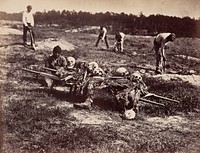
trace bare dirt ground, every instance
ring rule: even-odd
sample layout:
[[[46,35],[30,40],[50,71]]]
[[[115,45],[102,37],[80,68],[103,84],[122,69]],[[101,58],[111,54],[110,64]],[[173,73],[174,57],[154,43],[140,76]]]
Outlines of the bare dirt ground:
[[[169,67],[166,74],[162,75],[154,75],[152,71],[146,69],[142,70],[145,83],[147,84],[151,92],[181,101],[181,104],[167,104],[167,108],[161,108],[157,106],[141,103],[141,108],[140,113],[135,120],[124,120],[120,117],[120,113],[113,108],[114,101],[113,97],[104,91],[96,91],[96,106],[91,110],[80,110],[72,108],[77,99],[69,97],[67,87],[64,91],[57,88],[50,90],[42,86],[43,78],[22,71],[21,67],[28,67],[34,64],[43,65],[46,58],[51,52],[55,45],[60,45],[63,50],[64,56],[74,56],[77,60],[90,61],[98,61],[103,68],[109,67],[115,69],[112,63],[137,63],[137,65],[150,68],[154,68],[155,62],[153,52],[151,52],[153,37],[131,36],[127,36],[125,43],[125,53],[123,54],[107,51],[104,44],[100,43],[98,48],[94,47],[97,35],[78,32],[74,33],[58,29],[35,29],[36,33],[37,51],[22,46],[22,36],[20,30],[4,27],[0,27],[0,75],[1,95],[3,118],[3,147],[2,152],[8,153],[13,152],[146,152],[195,153],[200,152],[200,147],[199,143],[200,135],[200,98],[199,94],[200,76],[200,71],[199,62],[184,58],[178,57],[174,55],[184,55],[200,59],[200,40],[188,38],[177,38],[175,44],[169,44],[167,55]],[[109,34],[109,43],[114,45],[114,36]],[[132,72],[140,69],[133,67],[127,67],[128,70]]]

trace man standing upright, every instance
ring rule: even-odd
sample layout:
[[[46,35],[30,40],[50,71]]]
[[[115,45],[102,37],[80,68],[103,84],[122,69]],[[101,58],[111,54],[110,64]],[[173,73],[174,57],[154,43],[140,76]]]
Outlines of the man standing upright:
[[[27,31],[31,32],[30,33],[31,39],[31,45],[35,51],[35,36],[33,31],[34,23],[34,19],[33,15],[31,11],[32,10],[32,6],[30,5],[27,6],[27,11],[24,11],[22,16],[23,28],[23,39],[24,45],[27,45]]]
[[[164,69],[163,69],[165,66],[166,57],[165,52],[165,47],[166,43],[171,42],[173,42],[175,40],[176,36],[174,33],[161,33],[159,34],[158,34],[154,40],[154,46],[156,58],[156,74],[162,74]]]
[[[109,48],[109,46],[107,38],[107,29],[105,27],[101,26],[99,31],[99,35],[95,46],[97,47],[99,43],[100,40],[105,41],[107,48],[108,50]]]

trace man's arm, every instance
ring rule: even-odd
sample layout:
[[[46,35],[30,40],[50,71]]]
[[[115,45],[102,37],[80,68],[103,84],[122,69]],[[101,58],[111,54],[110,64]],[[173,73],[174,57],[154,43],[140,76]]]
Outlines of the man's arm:
[[[120,34],[122,38],[122,40],[124,40],[125,34],[121,32]]]
[[[34,18],[32,13],[31,15],[31,25],[33,28],[34,24]]]
[[[165,51],[164,47],[165,49],[165,41],[163,37],[161,40],[161,54],[163,58],[163,60],[166,60]]]
[[[51,56],[49,57],[45,60],[45,67],[46,67],[50,68],[55,69],[54,64],[55,66],[55,62]]]
[[[64,68],[67,66],[67,62],[65,57],[63,56],[60,57],[62,61],[61,67],[65,67]]]
[[[22,21],[25,26],[28,26],[26,22],[26,18],[25,20],[26,16],[26,12],[23,12],[22,17]]]
[[[104,40],[107,32],[106,28],[101,29],[103,30],[103,33],[102,40]]]

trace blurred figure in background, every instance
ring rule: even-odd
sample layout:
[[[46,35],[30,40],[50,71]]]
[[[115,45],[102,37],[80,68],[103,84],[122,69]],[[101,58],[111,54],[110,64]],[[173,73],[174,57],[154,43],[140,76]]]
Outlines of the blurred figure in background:
[[[105,41],[107,48],[108,50],[109,48],[109,46],[107,38],[107,29],[105,27],[101,26],[99,30],[99,35],[95,46],[97,47],[99,43],[100,39],[101,41]]]
[[[166,43],[171,42],[172,42],[176,39],[176,35],[173,33],[161,33],[157,35],[154,40],[154,46],[156,58],[156,69],[155,73],[158,74],[162,74],[164,71],[166,59],[165,51],[165,47]]]
[[[123,32],[119,32],[117,33],[116,33],[115,37],[116,41],[114,45],[114,51],[119,52],[123,52],[123,48],[124,50],[123,46],[125,34]]]

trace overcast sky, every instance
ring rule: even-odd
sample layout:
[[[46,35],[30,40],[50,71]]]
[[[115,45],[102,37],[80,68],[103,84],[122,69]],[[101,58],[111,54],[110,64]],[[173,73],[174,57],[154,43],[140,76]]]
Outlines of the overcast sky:
[[[151,14],[160,14],[164,15],[182,17],[189,16],[189,17],[198,19],[200,16],[200,0],[0,0],[0,11],[5,11],[9,13],[13,13],[13,12],[17,13],[26,10],[26,6],[29,4],[33,6],[33,12],[47,10],[45,11],[52,10],[66,10],[73,11],[71,10],[80,11],[85,11],[93,13],[98,12],[105,12],[107,11],[112,12],[119,13],[123,12],[127,14],[131,13],[137,16],[140,12],[144,12],[142,13],[147,16]]]

